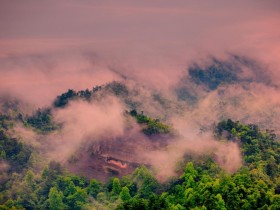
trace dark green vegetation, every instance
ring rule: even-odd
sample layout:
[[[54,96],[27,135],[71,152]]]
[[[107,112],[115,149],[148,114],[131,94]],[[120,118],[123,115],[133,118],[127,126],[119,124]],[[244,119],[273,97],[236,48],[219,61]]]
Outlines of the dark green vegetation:
[[[65,107],[71,100],[97,100],[108,94],[122,97],[129,104],[133,104],[128,98],[129,92],[126,86],[121,83],[115,82],[102,86],[98,86],[90,90],[75,91],[71,90],[57,97],[52,107],[48,109],[39,109],[30,116],[22,114],[15,105],[8,114],[0,114],[0,209],[116,209],[120,210],[133,209],[169,209],[173,210],[188,209],[269,209],[273,210],[280,209],[280,144],[272,130],[263,131],[253,124],[247,125],[229,120],[219,122],[214,131],[214,135],[218,141],[234,141],[240,146],[244,162],[243,167],[231,175],[219,167],[210,156],[205,155],[198,158],[194,158],[187,156],[182,167],[178,169],[178,176],[163,183],[158,182],[153,173],[152,169],[142,166],[136,169],[132,174],[119,178],[112,178],[105,183],[71,174],[59,163],[53,161],[48,163],[43,162],[38,165],[40,158],[34,147],[25,144],[19,139],[12,135],[13,127],[18,123],[26,127],[31,128],[36,132],[44,135],[61,128],[53,119],[52,113],[56,109]],[[207,69],[196,69],[191,75],[196,82],[206,85],[210,89],[214,89],[222,84],[235,82],[237,78],[226,70],[232,67],[228,66],[218,66],[223,64],[218,63]],[[149,137],[157,137],[162,140],[163,135],[172,135],[173,129],[159,120],[133,110],[125,114],[132,116],[137,123],[142,127],[142,132]],[[160,96],[154,95],[156,99],[162,103],[166,103]],[[190,95],[184,95],[189,99],[193,100]]]
[[[134,117],[138,123],[144,125],[144,128],[142,129],[143,133],[149,136],[157,134],[165,134],[170,133],[171,129],[168,125],[165,124],[160,122],[159,119],[153,119],[143,114],[144,113],[139,114],[136,110],[132,110],[131,112],[130,110],[130,115]]]
[[[56,100],[54,102],[54,106],[57,107],[62,107],[66,106],[69,102],[69,101],[75,99],[73,98],[77,98],[78,94],[74,90],[70,89],[65,93],[64,93],[59,96],[57,96]],[[90,94],[91,96],[91,93]]]
[[[134,102],[128,99],[129,92],[127,88],[123,83],[117,82],[112,82],[102,86],[98,86],[94,87],[91,91],[87,89],[86,90],[76,91],[70,89],[66,92],[57,97],[53,104],[54,108],[62,108],[66,106],[70,101],[77,100],[84,100],[89,101],[97,99],[101,96],[102,97],[104,93],[102,90],[107,94],[110,93],[116,96],[120,97],[124,97],[124,100],[129,107],[134,107],[136,102]],[[169,126],[159,121],[159,119],[154,119],[147,116],[142,113],[140,115],[134,108],[130,113],[131,116],[135,117],[136,121],[143,126],[142,130],[145,135],[151,136],[157,134],[166,134],[170,133],[171,129]],[[37,113],[28,120],[26,121],[32,126],[36,128],[43,128],[43,130],[54,130],[58,127],[57,125],[52,127],[53,123],[48,123],[52,120],[50,115],[50,109],[44,110],[38,110]],[[156,94],[155,98],[162,103],[164,103],[160,96]]]
[[[132,174],[121,179],[113,178],[106,183],[102,183],[94,179],[90,180],[86,178],[70,174],[58,163],[52,161],[42,170],[34,169],[34,148],[25,145],[9,135],[9,131],[13,126],[13,120],[8,116],[0,114],[0,148],[1,154],[0,197],[1,209],[123,209],[253,209],[280,209],[280,178],[279,173],[280,153],[280,146],[271,130],[263,132],[255,125],[244,125],[239,122],[234,122],[230,120],[220,122],[216,127],[215,134],[218,140],[224,136],[229,141],[238,142],[242,150],[245,162],[243,167],[234,174],[229,174],[224,171],[209,157],[201,157],[201,159],[189,159],[180,173],[179,178],[175,178],[166,183],[162,184],[157,181],[149,169],[142,167],[137,168]],[[148,134],[169,132],[169,127],[134,110],[129,113],[140,123],[147,126],[148,130],[142,130]],[[49,122],[40,111],[33,120],[45,119]]]
[[[230,63],[225,62],[221,62],[217,60],[214,59],[212,64],[204,68],[202,68],[197,65],[195,65],[189,69],[189,74],[191,78],[195,83],[204,85],[211,90],[215,89],[222,84],[230,84],[236,82],[238,79],[237,73],[238,73],[236,66],[234,66]]]
[[[11,137],[8,133],[9,128],[12,128],[13,124],[10,117],[5,115],[0,114],[0,161],[2,161],[3,160],[8,161],[10,167],[8,170],[11,172],[21,172],[28,164],[31,154],[31,148],[23,143],[18,141],[18,139],[14,138]],[[0,162],[0,173],[2,168],[4,163]]]
[[[181,86],[176,88],[178,99],[183,100],[191,101],[195,100],[196,96],[190,88],[184,85],[192,82],[203,87],[208,91],[212,91],[223,85],[238,84],[258,83],[262,83],[268,85],[272,85],[271,78],[266,72],[261,64],[255,61],[248,58],[232,55],[227,60],[223,60],[212,58],[207,65],[202,65],[194,64],[188,68],[188,72],[189,78],[183,78]]]
[[[209,62],[205,65],[198,64],[194,64],[189,67],[187,76],[182,77],[179,85],[174,89],[176,93],[178,100],[188,102],[191,106],[197,103],[201,95],[201,91],[214,91],[221,86],[226,85],[230,85],[238,83],[246,83],[254,81],[262,82],[257,78],[261,75],[257,71],[251,72],[251,76],[247,76],[247,79],[243,75],[243,67],[246,67],[248,69],[260,69],[258,65],[247,59],[236,56],[232,56],[225,60],[220,60],[215,58],[211,58]]]
[[[275,141],[276,135],[272,132],[274,131],[266,130],[266,132],[261,132],[257,125],[243,125],[239,122],[234,122],[230,120],[219,122],[217,127],[216,132],[220,137],[224,131],[226,136],[229,141],[237,141],[241,146],[242,152],[244,155],[244,160],[248,165],[251,168],[261,167],[268,176],[275,178],[280,172],[279,164],[280,162],[280,151],[279,142]]]
[[[96,86],[91,89],[93,90],[87,90],[89,89],[77,91],[70,89],[66,92],[58,96],[57,97],[53,104],[54,107],[59,108],[65,107],[69,102],[76,99],[80,99],[89,101],[94,98],[100,96],[98,95],[102,90],[106,91],[107,94],[110,93],[116,96],[125,96],[128,94],[128,90],[126,86],[119,82],[115,82],[115,81],[102,86]]]
[[[53,121],[53,117],[51,113],[51,109],[39,109],[31,116],[26,116],[26,119],[24,119],[24,123],[26,126],[30,126],[34,128],[38,131],[43,132],[48,132],[56,130],[59,126]]]

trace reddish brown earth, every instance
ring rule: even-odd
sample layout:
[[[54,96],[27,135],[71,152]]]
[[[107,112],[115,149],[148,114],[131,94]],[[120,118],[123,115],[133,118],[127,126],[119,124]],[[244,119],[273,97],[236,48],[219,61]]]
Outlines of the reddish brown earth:
[[[120,177],[132,173],[138,166],[143,165],[149,166],[148,165],[141,155],[145,151],[153,150],[157,148],[162,147],[166,145],[166,139],[159,136],[155,136],[152,138],[148,138],[144,136],[135,136],[127,134],[125,137],[111,138],[109,139],[105,138],[100,141],[93,141],[86,146],[82,148],[76,153],[75,157],[66,164],[66,167],[72,172],[79,175],[85,176],[91,179],[94,178],[101,181],[106,181],[112,176],[116,177]]]

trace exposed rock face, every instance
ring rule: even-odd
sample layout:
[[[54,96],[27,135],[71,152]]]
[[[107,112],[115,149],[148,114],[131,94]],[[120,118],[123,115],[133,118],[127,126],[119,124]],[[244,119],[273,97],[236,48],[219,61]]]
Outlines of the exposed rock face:
[[[135,135],[131,133],[126,133],[126,136],[119,137],[115,138],[109,138],[105,137],[101,140],[97,141],[93,141],[82,148],[76,153],[75,157],[68,162],[66,166],[73,173],[85,176],[89,178],[93,178],[97,179],[101,181],[107,181],[111,176],[120,177],[132,173],[137,167],[144,164],[144,165],[149,166],[143,159],[142,153],[147,151],[166,146],[168,139],[161,136],[153,136],[153,138],[148,138],[139,134]]]

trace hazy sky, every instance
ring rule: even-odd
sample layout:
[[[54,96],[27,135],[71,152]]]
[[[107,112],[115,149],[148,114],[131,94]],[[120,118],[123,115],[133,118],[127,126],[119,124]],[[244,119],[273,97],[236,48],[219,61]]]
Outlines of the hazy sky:
[[[84,0],[77,1],[69,0],[54,1],[14,0],[0,0],[0,93],[7,92],[18,95],[24,90],[35,91],[34,96],[44,93],[46,100],[69,87],[74,88],[84,88],[97,83],[102,83],[119,77],[115,73],[109,72],[108,68],[114,68],[132,78],[137,78],[148,83],[154,83],[153,77],[158,77],[168,85],[173,83],[180,72],[186,68],[188,62],[193,59],[208,54],[221,56],[225,53],[241,53],[258,57],[275,68],[279,67],[280,55],[280,1],[274,0],[223,1],[219,0],[209,1],[195,0],[191,1],[175,0],[146,0],[136,1],[132,0],[108,1],[94,0],[90,1]],[[49,85],[51,90],[44,92]],[[147,73],[152,73],[149,79]],[[14,88],[16,83],[18,88]]]
[[[72,46],[88,46],[88,41],[93,45],[106,45],[103,47],[108,47],[123,44],[132,44],[131,48],[135,47],[141,44],[147,47],[151,44],[157,44],[162,47],[181,44],[185,47],[199,45],[199,43],[206,43],[210,40],[226,45],[230,45],[230,42],[241,41],[255,41],[250,39],[257,39],[263,37],[274,39],[279,35],[279,26],[280,2],[276,0],[256,1],[257,0],[245,1],[224,1],[220,0],[208,1],[156,0],[152,1],[148,0],[140,1],[129,0],[111,1],[102,1],[98,0],[88,1],[84,0],[78,1],[67,0],[56,1],[52,0],[46,1],[40,1],[28,0],[24,1],[8,0],[5,1],[1,0],[0,15],[0,32],[1,44],[16,41],[28,41],[36,43],[40,46],[49,45],[59,48],[61,45]],[[13,50],[17,50],[16,46]]]

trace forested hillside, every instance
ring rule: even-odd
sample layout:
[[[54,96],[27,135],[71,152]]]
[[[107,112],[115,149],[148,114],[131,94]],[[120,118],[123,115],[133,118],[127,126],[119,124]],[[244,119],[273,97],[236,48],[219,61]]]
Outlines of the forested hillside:
[[[237,0],[233,1],[215,0],[105,0],[0,0],[0,210],[280,210],[280,12],[280,0]]]
[[[233,173],[228,172],[217,164],[215,154],[211,152],[203,154],[194,155],[186,153],[183,160],[177,166],[176,175],[164,180],[157,179],[156,174],[151,165],[138,163],[131,168],[127,175],[122,175],[121,170],[131,163],[114,158],[107,159],[107,163],[118,167],[102,173],[110,173],[106,181],[100,181],[94,177],[94,170],[90,177],[72,174],[61,162],[42,160],[42,153],[37,150],[36,146],[27,144],[18,137],[14,137],[15,127],[21,124],[27,129],[32,129],[40,135],[48,135],[64,126],[54,121],[52,108],[48,109],[40,109],[30,116],[25,116],[18,110],[13,110],[13,116],[9,114],[1,114],[0,146],[1,152],[1,197],[1,209],[280,209],[280,178],[279,174],[280,164],[280,145],[275,134],[269,130],[260,130],[258,126],[252,124],[246,125],[237,121],[225,120],[218,123],[212,130],[215,141],[224,143],[227,141],[236,143],[240,147],[243,160],[242,167]],[[167,138],[176,138],[177,134],[174,128],[135,110],[123,112],[124,118],[129,118],[139,124],[141,131],[152,142],[161,141],[163,145]],[[72,100],[97,100],[91,97],[94,91],[77,92],[69,91],[57,98],[53,106],[60,109]],[[72,156],[68,164],[79,161]],[[116,86],[123,91],[124,87]],[[114,94],[121,94],[115,90]]]

